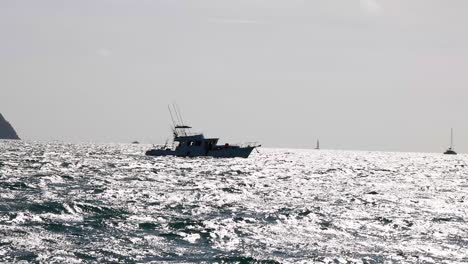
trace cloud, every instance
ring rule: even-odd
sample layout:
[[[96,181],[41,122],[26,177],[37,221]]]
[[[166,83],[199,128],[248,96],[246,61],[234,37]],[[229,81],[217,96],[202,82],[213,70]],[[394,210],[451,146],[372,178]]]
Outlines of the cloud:
[[[378,1],[379,0],[359,0],[360,2],[360,7],[363,12],[370,15],[376,16],[380,15],[383,11],[383,7],[381,5]]]

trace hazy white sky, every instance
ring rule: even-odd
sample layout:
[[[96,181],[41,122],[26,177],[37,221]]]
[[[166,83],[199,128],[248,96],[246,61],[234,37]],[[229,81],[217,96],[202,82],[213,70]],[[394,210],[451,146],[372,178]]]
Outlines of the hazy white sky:
[[[442,152],[449,143],[450,126],[455,129],[456,150],[468,152],[468,33],[468,0],[197,0],[41,0],[1,0],[0,7],[0,110],[24,139],[111,142],[129,142],[135,140],[157,143],[164,142],[170,134],[167,104],[177,101],[187,122],[209,136],[220,136],[223,142],[258,141],[269,147],[314,147],[316,139],[320,138],[323,148]]]

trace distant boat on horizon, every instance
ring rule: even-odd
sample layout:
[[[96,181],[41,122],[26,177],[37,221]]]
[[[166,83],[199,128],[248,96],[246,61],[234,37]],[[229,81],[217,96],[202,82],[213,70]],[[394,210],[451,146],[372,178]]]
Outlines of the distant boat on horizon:
[[[318,150],[320,149],[320,145],[319,140],[317,140],[315,149]]]
[[[456,155],[458,154],[454,151],[453,144],[453,128],[451,128],[451,141],[450,146],[444,153],[444,154],[449,155]]]

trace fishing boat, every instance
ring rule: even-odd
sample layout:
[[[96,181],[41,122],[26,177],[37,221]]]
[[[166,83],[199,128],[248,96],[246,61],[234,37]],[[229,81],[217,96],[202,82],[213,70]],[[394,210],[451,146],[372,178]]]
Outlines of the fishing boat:
[[[453,129],[451,129],[451,140],[450,147],[443,153],[445,154],[450,155],[454,155],[458,154],[454,151],[453,144]]]
[[[181,114],[177,107],[174,104],[171,111],[171,107],[168,107],[171,117],[173,125],[172,129],[173,133],[173,141],[171,145],[167,143],[163,145],[157,146],[145,152],[147,156],[167,156],[190,157],[205,157],[228,158],[240,157],[241,158],[248,158],[253,150],[261,146],[255,143],[247,143],[240,145],[232,145],[228,143],[220,145],[218,145],[219,138],[207,138],[201,133],[191,133],[191,127],[184,124]]]

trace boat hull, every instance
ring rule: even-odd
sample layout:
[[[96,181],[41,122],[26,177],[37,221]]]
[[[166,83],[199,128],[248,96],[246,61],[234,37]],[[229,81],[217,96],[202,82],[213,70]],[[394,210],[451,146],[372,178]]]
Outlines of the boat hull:
[[[167,156],[190,157],[204,157],[227,158],[237,158],[235,157],[244,158],[248,158],[251,153],[255,147],[241,147],[237,148],[227,148],[221,149],[211,150],[207,152],[203,153],[196,152],[171,150],[155,149],[148,150],[144,155],[151,156]]]
[[[458,154],[454,151],[452,150],[448,150],[443,153],[446,155],[456,155]]]
[[[213,150],[208,152],[207,155],[208,156],[220,158],[233,158],[235,157],[248,158],[251,153],[255,147],[244,147],[242,148],[223,149],[217,150]]]

